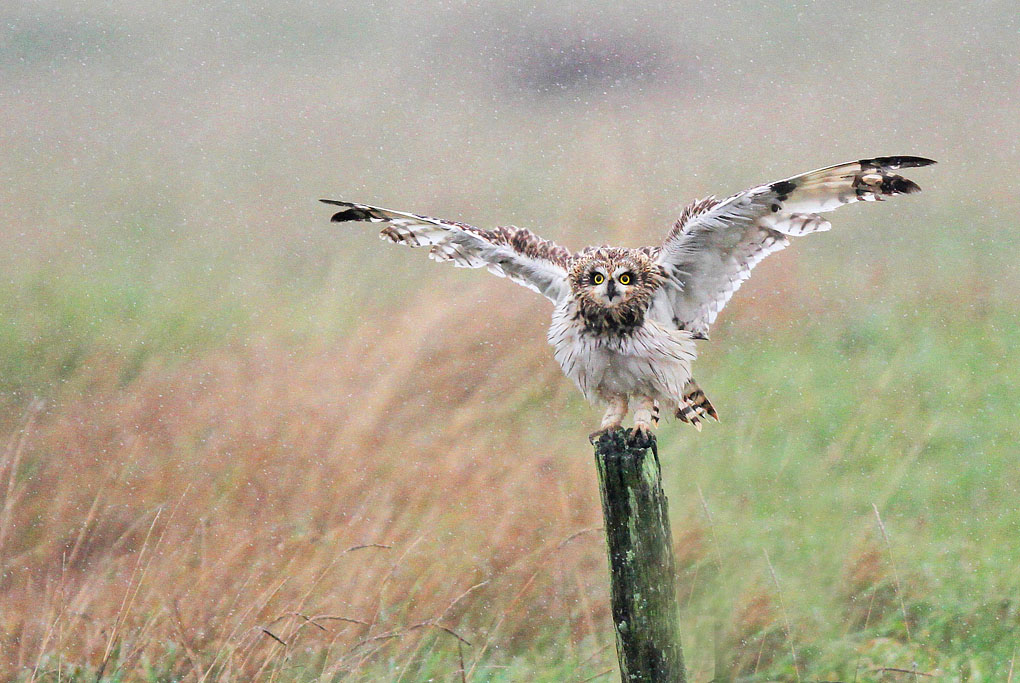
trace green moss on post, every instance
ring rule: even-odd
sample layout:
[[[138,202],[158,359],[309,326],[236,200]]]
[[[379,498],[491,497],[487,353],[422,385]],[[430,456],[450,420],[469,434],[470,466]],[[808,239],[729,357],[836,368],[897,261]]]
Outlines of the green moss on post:
[[[661,485],[661,474],[654,437],[646,444],[635,443],[627,430],[620,429],[600,434],[593,442],[598,471],[611,575],[611,600],[622,682],[687,683],[680,638],[678,606],[676,596],[676,572],[666,498]]]

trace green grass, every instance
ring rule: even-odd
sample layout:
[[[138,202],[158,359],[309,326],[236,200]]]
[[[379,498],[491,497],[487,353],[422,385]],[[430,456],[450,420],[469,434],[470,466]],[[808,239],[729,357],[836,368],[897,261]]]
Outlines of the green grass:
[[[779,329],[727,337],[723,354],[709,353],[702,383],[723,412],[723,424],[708,427],[699,438],[671,431],[660,441],[672,505],[705,524],[698,488],[712,513],[712,545],[723,568],[698,584],[688,618],[734,614],[750,581],[787,609],[804,679],[850,680],[858,666],[933,669],[960,680],[1004,680],[1020,635],[1020,564],[1017,450],[1020,429],[1012,407],[1020,382],[1020,335],[1010,310],[992,310],[981,318],[946,317],[944,307],[901,302],[883,315],[827,321],[820,315],[795,335]],[[863,590],[853,585],[853,561],[867,549],[877,554],[878,564],[868,570],[881,580]],[[691,652],[710,652],[711,634],[695,629],[689,642]],[[785,655],[762,672],[761,680],[793,672]],[[861,623],[873,595],[879,596],[866,630]],[[766,566],[766,550],[779,578],[781,593]],[[872,506],[878,508],[888,539],[887,546]],[[908,640],[902,610],[911,629]]]

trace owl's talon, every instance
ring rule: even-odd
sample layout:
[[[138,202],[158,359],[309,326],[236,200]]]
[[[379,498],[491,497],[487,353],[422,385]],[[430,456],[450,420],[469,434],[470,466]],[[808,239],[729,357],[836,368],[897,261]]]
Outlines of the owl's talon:
[[[637,423],[633,429],[628,431],[627,439],[630,446],[634,448],[645,449],[652,447],[655,443],[655,438],[649,425],[641,423]]]

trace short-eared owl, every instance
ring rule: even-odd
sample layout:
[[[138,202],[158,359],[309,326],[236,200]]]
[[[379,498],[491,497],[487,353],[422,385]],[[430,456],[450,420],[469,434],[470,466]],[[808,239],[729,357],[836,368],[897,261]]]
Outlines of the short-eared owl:
[[[635,248],[589,247],[573,253],[522,228],[507,227],[485,230],[456,222],[336,200],[321,200],[343,208],[332,216],[333,222],[364,221],[385,223],[381,238],[412,247],[428,246],[431,258],[470,268],[484,267],[544,295],[555,304],[548,338],[560,367],[590,402],[608,402],[601,429],[619,428],[632,400],[637,404],[634,417],[636,433],[647,436],[662,405],[699,429],[706,416],[718,419],[717,412],[690,374],[697,339],[707,339],[708,327],[761,259],[788,246],[789,238],[831,229],[829,222],[817,215],[857,201],[880,201],[886,196],[918,192],[918,185],[892,171],[933,164],[932,159],[893,155],[840,164],[746,190],[722,200],[711,197],[688,204],[660,246]]]

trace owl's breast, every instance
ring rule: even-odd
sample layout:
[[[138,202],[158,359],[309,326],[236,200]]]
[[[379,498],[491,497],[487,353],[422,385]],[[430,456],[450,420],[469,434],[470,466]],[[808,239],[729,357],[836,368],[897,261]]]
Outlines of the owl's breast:
[[[572,380],[589,401],[594,402],[598,397],[598,387],[611,359],[609,350],[600,345],[595,337],[588,333],[574,302],[568,299],[555,309],[547,338],[554,349],[554,355],[565,375]]]
[[[593,402],[611,395],[646,395],[661,399],[680,399],[684,385],[690,377],[690,365],[695,357],[694,342],[688,332],[669,329],[649,319],[626,334],[597,334],[584,324],[571,302],[567,301],[556,308],[548,336],[549,343],[554,347],[554,354],[563,371],[578,387],[588,400]]]

